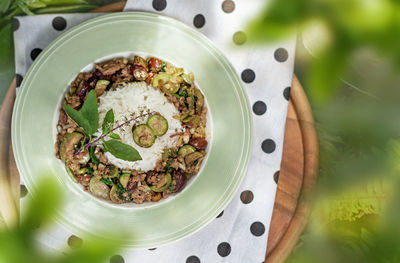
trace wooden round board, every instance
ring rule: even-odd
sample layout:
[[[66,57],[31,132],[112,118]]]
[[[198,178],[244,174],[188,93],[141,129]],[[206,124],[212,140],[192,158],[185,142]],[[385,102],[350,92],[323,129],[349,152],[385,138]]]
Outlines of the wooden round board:
[[[278,184],[271,224],[269,229],[268,244],[265,261],[267,263],[274,262],[283,262],[288,257],[295,246],[307,222],[311,209],[312,192],[316,185],[319,158],[318,143],[312,112],[307,98],[297,78],[294,75],[292,84],[285,130],[283,153],[280,172],[274,176]],[[11,225],[18,221],[19,198],[19,175],[15,164],[11,147],[11,118],[15,95],[16,83],[14,79],[7,93],[0,110],[0,207],[2,215],[6,224]],[[94,10],[94,12],[121,12],[126,2],[118,2]]]

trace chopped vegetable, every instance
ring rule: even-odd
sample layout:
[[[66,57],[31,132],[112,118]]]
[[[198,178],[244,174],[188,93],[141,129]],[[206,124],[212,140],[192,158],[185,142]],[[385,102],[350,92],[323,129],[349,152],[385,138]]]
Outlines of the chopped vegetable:
[[[109,196],[112,202],[115,203],[120,204],[124,202],[119,198],[118,190],[119,191],[118,187],[115,185],[113,185],[110,191]]]
[[[74,149],[76,145],[78,145],[83,138],[84,137],[83,134],[76,132],[72,132],[74,133],[69,133],[64,136],[60,144],[60,150],[59,148],[60,155],[61,161],[62,159],[65,163],[66,161],[66,154],[69,152],[74,152]]]
[[[142,125],[134,126],[133,129],[133,138],[136,144],[142,147],[147,148],[151,147],[154,144],[156,136],[155,135],[152,130],[149,126],[145,124],[140,124]]]
[[[118,176],[119,174],[119,170],[116,166],[112,165],[110,165],[109,172],[106,176],[110,178],[113,178]]]
[[[162,192],[167,189],[170,185],[172,180],[172,178],[170,173],[167,173],[166,176],[167,181],[165,185],[159,188],[155,186],[150,186],[150,189],[155,192]]]
[[[166,119],[162,116],[158,114],[153,114],[155,115],[150,116],[147,121],[147,124],[151,129],[156,136],[161,136],[165,134],[167,132],[168,128],[168,123]]]
[[[150,58],[148,63],[150,70],[150,71],[154,72],[158,72],[160,71],[162,67],[162,63],[165,63],[160,60],[161,59],[156,58],[152,57],[154,58]]]
[[[100,181],[110,186],[113,186],[114,185],[112,181],[106,178],[101,178]]]
[[[70,168],[68,168],[66,169],[68,174],[74,182],[78,182],[77,178],[76,177]]]
[[[95,93],[98,98],[100,96],[103,95],[107,88],[107,87],[110,83],[110,81],[108,80],[101,79],[96,82],[95,89]]]
[[[88,171],[86,167],[79,169],[75,172],[78,174],[84,174],[88,172],[86,171]]]
[[[159,87],[163,85],[161,84],[167,83],[172,77],[172,75],[171,74],[163,73],[159,73],[153,77],[152,86],[155,87]]]
[[[103,182],[98,179],[94,177],[92,177],[89,184],[89,189],[92,194],[98,197],[105,199],[109,199],[110,188]]]
[[[123,187],[126,188],[127,185],[130,178],[130,174],[122,174],[119,179],[120,182]]]
[[[203,158],[203,154],[199,152],[196,151],[196,152],[191,153],[185,156],[185,161],[186,165],[190,166],[194,164],[195,166],[195,162]]]
[[[178,154],[180,156],[186,156],[186,155],[196,151],[195,147],[194,147],[191,145],[185,145],[183,146],[179,149]]]
[[[99,164],[100,162],[96,156],[94,152],[95,152],[95,146],[93,146],[89,148],[89,153],[91,161],[95,164]]]

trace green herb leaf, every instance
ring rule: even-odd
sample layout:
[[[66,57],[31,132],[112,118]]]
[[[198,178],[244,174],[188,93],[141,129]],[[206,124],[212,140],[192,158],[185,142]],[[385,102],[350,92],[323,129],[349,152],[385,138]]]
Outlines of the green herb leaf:
[[[110,133],[110,135],[109,136],[113,139],[121,139],[121,138],[118,134],[114,133]]]
[[[88,167],[88,174],[91,175],[94,173],[94,169],[92,167]]]
[[[113,182],[110,180],[106,178],[101,178],[100,181],[110,186],[113,186]]]
[[[97,131],[98,127],[99,118],[98,115],[98,109],[96,96],[94,90],[91,90],[88,94],[86,99],[82,107],[81,112],[81,113],[86,119],[89,123],[90,127],[90,135],[91,135]]]
[[[89,153],[90,157],[92,162],[95,164],[99,164],[100,162],[98,158],[97,157],[94,152],[95,152],[95,148],[93,145],[91,148],[90,146]]]
[[[139,153],[136,149],[129,145],[123,143],[117,140],[110,140],[108,141],[104,141],[103,144],[104,148],[113,155],[118,158],[123,160],[132,161],[142,160],[142,159]]]
[[[110,109],[106,114],[104,118],[102,126],[102,130],[104,134],[110,132],[110,124],[114,122],[114,114],[112,109]]]
[[[89,137],[90,136],[92,135],[91,131],[91,127],[89,121],[79,112],[73,108],[67,105],[63,105],[65,106],[63,107],[67,115],[81,128],[82,128],[85,135]]]

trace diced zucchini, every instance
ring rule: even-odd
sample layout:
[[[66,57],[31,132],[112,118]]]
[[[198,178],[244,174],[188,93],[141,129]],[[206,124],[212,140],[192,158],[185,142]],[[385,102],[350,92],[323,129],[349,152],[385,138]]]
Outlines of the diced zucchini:
[[[161,84],[167,83],[172,77],[172,75],[171,74],[163,73],[159,73],[153,77],[152,86],[154,87],[158,87],[163,85]]]
[[[194,164],[194,163],[202,158],[203,158],[203,154],[199,152],[195,152],[191,153],[185,156],[185,162],[187,166],[190,166]]]
[[[60,144],[60,150],[59,148],[60,156],[61,160],[66,161],[66,153],[70,151],[74,151],[74,149],[75,145],[79,144],[79,143],[83,138],[84,137],[83,134],[77,132],[73,132],[73,133],[66,134],[63,138]]]
[[[204,104],[204,97],[200,90],[196,88],[194,92],[194,95],[197,99],[195,104],[196,106],[196,113],[199,114],[201,113],[202,108]]]
[[[152,130],[149,126],[145,124],[140,124],[142,125],[134,126],[133,129],[133,138],[136,144],[142,147],[147,148],[151,147],[154,144],[156,136],[155,135]]]
[[[130,178],[130,174],[122,174],[119,179],[120,182],[123,187],[126,188],[126,187],[128,183]]]
[[[162,192],[167,189],[170,185],[172,180],[172,178],[170,173],[167,173],[166,176],[167,181],[165,185],[159,188],[155,186],[150,186],[150,189],[155,192]]]
[[[190,145],[185,145],[183,146],[179,149],[178,154],[180,156],[186,156],[186,155],[196,151],[195,147],[194,147]]]
[[[109,173],[106,176],[110,178],[113,178],[119,176],[119,170],[116,166],[112,165],[111,165],[109,169]]]
[[[147,121],[147,125],[151,128],[155,136],[161,136],[163,135],[167,132],[168,128],[168,123],[166,119],[162,116],[158,114],[157,114],[150,116]]]
[[[78,182],[78,180],[70,168],[66,168],[68,174],[74,182]]]
[[[110,191],[109,196],[112,202],[115,203],[120,204],[124,202],[119,198],[118,191],[118,187],[115,185],[113,185]]]
[[[101,96],[105,91],[110,82],[111,81],[105,80],[99,80],[96,82],[95,89],[95,93],[97,97]]]
[[[162,86],[163,90],[168,93],[172,94],[177,93],[180,88],[180,84],[178,83],[168,82]]]
[[[192,82],[189,76],[190,75],[184,74],[182,74],[182,77],[185,82],[190,85],[192,85]]]
[[[105,199],[109,199],[110,188],[104,183],[102,182],[98,179],[94,177],[92,177],[90,181],[89,188],[90,192],[94,195],[101,198]]]

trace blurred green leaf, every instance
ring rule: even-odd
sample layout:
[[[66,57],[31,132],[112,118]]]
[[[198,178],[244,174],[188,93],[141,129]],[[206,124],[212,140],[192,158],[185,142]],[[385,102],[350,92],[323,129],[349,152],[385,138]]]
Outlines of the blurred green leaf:
[[[11,1],[12,0],[4,0],[0,2],[0,15],[2,12],[2,14],[6,13],[6,12],[8,9],[10,5]]]

